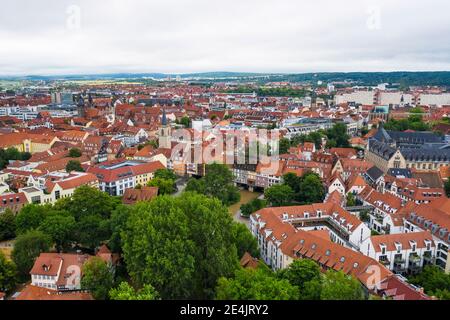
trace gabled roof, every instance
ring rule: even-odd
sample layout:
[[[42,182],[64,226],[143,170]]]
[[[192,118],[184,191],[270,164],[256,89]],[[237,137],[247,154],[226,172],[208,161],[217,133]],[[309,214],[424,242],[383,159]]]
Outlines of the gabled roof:
[[[366,172],[366,176],[368,176],[371,180],[375,182],[376,181],[382,176],[384,175],[383,171],[377,167],[375,165],[368,170]]]

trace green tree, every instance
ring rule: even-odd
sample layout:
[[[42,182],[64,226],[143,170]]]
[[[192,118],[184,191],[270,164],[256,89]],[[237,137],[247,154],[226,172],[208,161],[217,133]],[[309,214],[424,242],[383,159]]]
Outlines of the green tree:
[[[253,199],[253,200],[246,204],[241,205],[240,209],[243,216],[248,217],[253,213],[267,206],[267,200],[256,198],[258,199]]]
[[[298,299],[298,288],[291,285],[286,279],[277,279],[274,274],[269,271],[264,270],[260,268],[255,269],[247,269],[239,268],[235,273],[234,278],[227,278],[223,277],[218,280],[218,284],[216,290],[216,299],[221,300],[294,300]]]
[[[136,290],[132,287],[126,282],[121,282],[119,286],[116,288],[111,289],[109,294],[111,300],[157,300],[159,296],[155,289],[150,285],[144,285],[142,289]]]
[[[35,260],[42,252],[46,252],[50,249],[51,243],[51,238],[47,235],[40,231],[36,230],[31,230],[17,237],[12,254],[12,259],[16,265],[19,273],[22,277],[29,277],[29,272],[33,266]]]
[[[206,187],[205,184],[205,180],[203,179],[198,179],[192,178],[188,180],[185,190],[187,192],[196,192],[200,194],[205,194]]]
[[[189,180],[185,190],[189,192],[191,191],[217,198],[222,201],[223,204],[228,205],[234,204],[240,200],[240,194],[238,188],[233,185],[233,175],[230,169],[226,165],[214,163],[212,164],[206,165],[206,175],[199,180],[191,179]]]
[[[359,219],[364,222],[369,222],[370,220],[370,216],[368,210],[362,210],[359,215]]]
[[[446,194],[446,196],[450,198],[450,179],[447,179],[447,180],[444,185],[445,190]]]
[[[46,213],[51,209],[51,205],[44,205],[30,204],[23,207],[16,217],[16,230],[17,234],[22,234],[32,229],[37,229],[42,221],[44,220]]]
[[[256,239],[252,234],[245,224],[239,223],[234,222],[232,225],[232,229],[234,241],[232,241],[236,244],[238,256],[240,258],[247,252],[251,254],[254,257],[259,257],[258,243],[257,243]]]
[[[279,154],[284,154],[288,153],[289,149],[291,145],[290,144],[290,140],[286,138],[281,138],[279,141]]]
[[[122,235],[124,256],[128,270],[134,282],[139,286],[150,283],[160,294],[163,299],[210,298],[213,294],[217,279],[222,276],[230,276],[238,264],[236,246],[233,241],[232,221],[227,208],[216,199],[211,199],[203,195],[187,192],[176,198],[165,196],[159,197],[150,202],[142,202],[135,205],[128,221],[127,228]]]
[[[357,279],[351,276],[345,274],[341,271],[328,270],[325,274],[322,281],[321,300],[365,300],[364,292],[360,283]]]
[[[0,251],[0,292],[8,292],[12,291],[15,287],[17,282],[17,274],[16,267],[13,262],[7,260],[4,254]]]
[[[303,204],[320,203],[324,201],[325,195],[325,190],[319,176],[316,174],[311,172],[307,172],[301,179],[300,186],[300,191],[295,195],[296,200]]]
[[[350,137],[347,133],[347,126],[343,123],[336,123],[332,128],[327,130],[326,134],[329,140],[329,142],[332,141],[335,143],[334,147],[348,147],[350,146],[348,141]]]
[[[158,187],[158,194],[161,195],[166,195],[171,194],[175,192],[175,183],[173,180],[169,179],[157,178],[156,177],[149,181],[147,185],[153,187]]]
[[[81,285],[82,289],[89,290],[92,294],[93,297],[97,300],[105,300],[109,298],[109,293],[113,285],[113,276],[111,271],[105,262],[101,258],[97,257],[91,257],[83,266],[83,276],[81,280]]]
[[[267,189],[265,191],[264,195],[268,202],[272,204],[272,206],[276,206],[275,207],[279,206],[288,205],[293,199],[294,193],[292,189],[287,185],[282,184],[280,185],[274,185]]]
[[[71,199],[61,203],[61,208],[70,212],[77,220],[83,216],[96,215],[108,219],[113,211],[120,202],[120,200],[110,196],[106,193],[99,190],[99,189],[86,186],[81,186],[75,190]]]
[[[316,300],[320,299],[321,290],[321,272],[320,268],[318,264],[312,260],[306,259],[298,259],[293,262],[289,267],[279,272],[279,276],[280,278],[288,280],[291,285],[296,286],[299,290],[299,295],[300,299],[309,300]]]
[[[109,220],[103,218],[99,215],[87,215],[79,218],[79,219],[76,223],[74,234],[74,241],[88,248],[94,249],[100,245],[102,241],[109,239],[111,235]]]
[[[73,233],[76,224],[75,220],[73,216],[53,215],[48,215],[42,222],[39,227],[39,230],[48,235],[49,235],[56,244],[57,249],[60,251],[69,246],[73,239]]]
[[[356,199],[353,193],[348,193],[347,195],[347,199],[346,206],[351,207],[356,205]]]
[[[186,128],[189,128],[191,124],[191,121],[189,117],[185,116],[181,118],[178,123],[182,125]]]
[[[77,158],[81,157],[82,153],[81,152],[78,148],[71,148],[69,152],[69,157],[73,158]]]
[[[111,237],[108,245],[113,252],[122,252],[122,248],[123,244],[121,233],[125,230],[132,208],[128,206],[123,205],[119,205],[112,213],[109,221],[111,233]]]
[[[428,295],[433,295],[441,299],[450,300],[450,274],[447,274],[441,270],[438,266],[431,265],[425,266],[422,272],[410,278],[410,282],[416,285],[423,287],[425,291]]]
[[[168,169],[158,169],[155,173],[154,177],[163,179],[176,181],[177,177],[173,171]]]
[[[16,224],[15,217],[14,213],[9,209],[6,209],[4,213],[0,215],[0,241],[12,239],[15,237]]]
[[[292,173],[288,173],[283,176],[283,183],[289,186],[294,192],[294,193],[298,193],[300,191],[301,183],[302,181],[300,176],[299,178],[296,174]]]
[[[84,171],[83,167],[82,167],[80,162],[76,160],[70,160],[67,164],[65,169],[66,169],[67,172],[71,172],[73,171],[80,172],[84,172]]]

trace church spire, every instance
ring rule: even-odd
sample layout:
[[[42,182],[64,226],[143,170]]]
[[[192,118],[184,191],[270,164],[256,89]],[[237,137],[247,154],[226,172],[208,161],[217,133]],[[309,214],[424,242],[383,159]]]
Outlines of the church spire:
[[[163,126],[167,126],[167,118],[165,109],[163,109],[162,121],[161,122]]]

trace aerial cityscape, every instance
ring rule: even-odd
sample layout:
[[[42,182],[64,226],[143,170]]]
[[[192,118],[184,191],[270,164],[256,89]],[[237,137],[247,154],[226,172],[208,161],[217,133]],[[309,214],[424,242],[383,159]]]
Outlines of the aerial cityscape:
[[[416,34],[421,45],[429,43],[429,53],[411,44],[395,51],[391,46],[399,39],[411,40],[407,29],[413,24],[406,18],[386,36],[392,17],[405,6],[378,0],[361,10],[362,32],[345,30],[323,36],[332,48],[349,31],[355,42],[339,53],[314,48],[315,42],[306,37],[307,53],[294,55],[301,48],[284,39],[297,24],[287,21],[284,29],[282,15],[303,7],[288,0],[281,8],[271,1],[249,2],[235,11],[228,9],[219,14],[203,0],[169,10],[171,4],[115,1],[99,15],[100,4],[83,1],[63,2],[45,11],[32,1],[17,1],[31,7],[18,14],[31,22],[19,28],[10,14],[0,13],[0,38],[4,45],[0,52],[0,300],[119,300],[183,300],[256,301],[233,315],[263,315],[264,309],[256,300],[312,301],[320,300],[450,300],[450,70],[449,42],[435,44],[431,33],[450,31],[450,23],[437,13],[434,27],[424,26],[423,33]],[[248,22],[274,14],[261,34],[253,24],[240,35],[242,13],[254,7],[255,13]],[[212,316],[224,310],[186,305],[177,314]],[[149,28],[148,35],[139,28],[143,8],[153,9],[155,20],[142,24]],[[99,27],[115,29],[113,17],[119,20],[137,16],[113,36]],[[194,22],[168,24],[159,14],[171,18],[192,16]],[[303,6],[315,14],[321,3],[340,11],[330,0]],[[342,21],[337,17],[309,35],[319,38],[325,28]],[[202,30],[216,20],[221,23],[228,18],[237,24]],[[42,31],[35,30],[39,20],[28,13],[35,9],[42,17]],[[364,33],[371,44],[355,53]],[[254,50],[259,51],[267,31],[267,52],[253,55]],[[287,52],[283,54],[273,42],[276,34]],[[9,11],[19,11],[19,4],[4,4]],[[414,1],[408,3],[412,8],[429,10]],[[214,32],[236,51],[214,39]],[[444,10],[450,8],[444,1],[433,1]],[[357,9],[348,9],[347,14],[359,17]],[[298,21],[299,34],[306,22]],[[316,61],[309,53],[316,50]]]

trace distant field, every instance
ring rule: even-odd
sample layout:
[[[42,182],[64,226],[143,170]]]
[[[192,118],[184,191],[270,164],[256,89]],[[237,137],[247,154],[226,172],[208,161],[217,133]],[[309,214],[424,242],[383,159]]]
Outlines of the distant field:
[[[120,80],[74,80],[72,81],[67,81],[68,84],[87,85],[98,85],[117,84],[125,85],[132,84],[137,85],[144,84],[140,82],[134,82],[123,80],[124,81]]]

